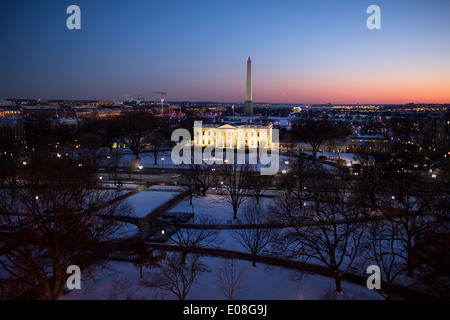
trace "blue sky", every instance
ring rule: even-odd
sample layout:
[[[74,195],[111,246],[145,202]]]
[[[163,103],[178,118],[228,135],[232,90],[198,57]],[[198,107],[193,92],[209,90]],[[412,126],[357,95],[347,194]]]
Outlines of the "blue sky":
[[[169,100],[243,101],[245,97],[245,68],[248,55],[253,58],[253,101],[305,103],[365,103],[450,102],[450,1],[446,0],[365,0],[251,1],[247,0],[121,1],[105,0],[85,1],[79,0],[37,1],[3,0],[0,4],[0,71],[0,98],[120,99],[127,96],[135,97],[140,96],[151,100],[160,98],[152,92],[165,89]],[[381,7],[381,30],[370,30],[366,28],[367,8],[371,3]],[[68,30],[66,8],[74,3],[81,8],[81,30]]]

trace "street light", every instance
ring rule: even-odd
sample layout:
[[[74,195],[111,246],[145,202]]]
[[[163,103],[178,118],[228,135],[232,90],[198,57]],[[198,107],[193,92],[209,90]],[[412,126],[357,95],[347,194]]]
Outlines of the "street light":
[[[138,167],[140,171],[140,184],[142,181],[142,171],[143,167],[144,166],[140,165]]]

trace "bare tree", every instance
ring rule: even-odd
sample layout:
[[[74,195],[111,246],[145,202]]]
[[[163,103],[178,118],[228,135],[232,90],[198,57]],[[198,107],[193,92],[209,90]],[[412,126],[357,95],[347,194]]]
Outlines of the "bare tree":
[[[97,257],[103,243],[113,238],[120,225],[115,221],[118,215],[127,213],[128,208],[121,201],[102,207],[101,205],[111,199],[108,193],[95,189],[96,181],[95,172],[86,165],[80,168],[77,161],[66,158],[64,159],[35,160],[28,164],[22,180],[23,185],[17,195],[18,206],[14,212],[9,211],[7,206],[8,198],[0,195],[1,222],[7,226],[9,233],[5,240],[4,259],[0,260],[0,264],[13,280],[19,282],[23,289],[22,293],[24,297],[51,299],[58,299],[62,294],[67,278],[71,275],[66,272],[68,265],[76,265],[83,269],[98,261]]]
[[[243,223],[249,227],[247,228],[234,230],[232,234],[233,238],[252,254],[252,267],[256,267],[256,256],[265,248],[270,244],[274,237],[274,231],[269,225],[269,217],[267,212],[259,205],[253,204],[246,204],[242,213]]]
[[[233,211],[233,218],[237,220],[237,213],[242,203],[249,197],[250,191],[251,182],[249,178],[249,165],[247,164],[240,165],[236,164],[222,164],[219,168],[220,186],[224,193],[222,197],[227,202],[232,205]]]
[[[363,232],[362,224],[358,220],[359,215],[357,202],[352,198],[352,194],[348,191],[350,187],[349,182],[342,178],[336,177],[329,178],[317,176],[308,181],[305,192],[304,210],[297,207],[290,211],[281,208],[277,213],[279,220],[284,222],[288,226],[281,235],[285,245],[290,248],[291,255],[304,256],[317,259],[327,266],[334,277],[337,292],[341,293],[341,277],[350,267],[357,254]]]
[[[131,177],[136,170],[138,169],[139,165],[139,163],[137,159],[131,159],[126,162],[126,168],[128,176],[128,177],[131,181]]]
[[[237,260],[232,257],[232,258],[223,261],[223,263],[219,269],[217,275],[216,285],[220,295],[228,300],[239,300],[244,299],[246,295],[248,290],[247,286],[248,284],[243,265]]]
[[[314,121],[316,120],[306,120],[308,121],[298,122],[294,123],[292,127],[293,134],[296,137],[297,141],[301,141],[309,143],[312,149],[313,157],[314,161],[316,161],[317,153],[319,149],[325,142],[331,138],[331,134],[333,130],[333,125],[330,121],[326,120]]]
[[[14,203],[19,189],[20,171],[22,164],[20,164],[16,156],[12,155],[5,155],[0,158],[0,184],[2,188],[5,188],[5,190],[8,190],[10,199],[10,206],[14,208]]]
[[[255,197],[256,203],[257,204],[259,204],[260,200],[263,195],[267,190],[267,188],[271,186],[272,182],[272,177],[267,175],[261,175],[258,171],[257,173],[256,168],[252,168],[252,169],[249,173],[249,181],[251,181],[251,184],[249,186],[250,190],[250,194]]]
[[[117,149],[114,149],[116,150],[110,152],[109,157],[108,155],[106,163],[108,170],[109,168],[109,179],[113,180],[115,185],[117,184],[118,178],[119,168],[121,164],[121,159],[120,155],[117,151]]]
[[[172,293],[180,300],[185,300],[189,292],[194,284],[197,277],[202,273],[209,271],[206,265],[201,262],[198,255],[190,255],[187,259],[186,264],[180,264],[180,253],[168,253],[166,258],[157,263],[156,267],[157,272],[153,274],[150,280],[143,283],[149,287],[155,287]]]
[[[337,150],[338,156],[338,161],[341,160],[341,155],[342,149],[344,146],[346,142],[347,138],[351,133],[351,132],[350,128],[345,125],[337,124],[331,132],[330,137],[330,142],[331,146]]]
[[[381,278],[383,282],[381,289],[376,291],[387,300],[392,300],[392,293],[390,288],[394,282],[396,278],[404,272],[404,268],[405,258],[401,251],[399,244],[401,236],[397,226],[391,222],[382,220],[380,221],[373,221],[368,223],[368,232],[365,240],[366,242],[365,250],[366,259],[376,264],[381,270]]]
[[[154,266],[157,259],[154,254],[154,251],[148,246],[144,244],[139,244],[135,251],[134,266],[139,269],[140,278],[142,279],[143,277],[143,269],[146,268],[150,268]]]
[[[156,132],[151,132],[144,140],[150,144],[150,149],[152,156],[154,160],[154,165],[157,165],[158,157],[160,153],[162,147],[164,143],[164,136],[162,133]]]
[[[217,229],[213,228],[218,224],[216,220],[210,216],[204,215],[199,215],[193,217],[192,223],[197,226],[194,228],[183,228],[173,235],[170,239],[181,248],[181,257],[180,263],[184,265],[186,261],[186,257],[191,251],[194,247],[209,246],[215,242],[219,231]]]
[[[378,199],[378,204],[377,208],[382,214],[385,219],[398,225],[398,229],[402,235],[400,242],[406,255],[407,269],[407,275],[410,277],[414,276],[414,270],[417,266],[417,255],[416,238],[434,228],[436,220],[433,218],[435,202],[441,197],[443,190],[440,189],[441,186],[433,181],[427,181],[416,175],[408,174],[399,174],[392,179],[386,180],[381,193]]]
[[[145,140],[152,131],[154,126],[155,122],[153,114],[147,111],[143,110],[142,111],[132,112],[126,112],[125,114],[121,115],[118,121],[120,130],[120,135],[117,139],[128,147],[132,151],[135,156],[137,160],[140,159],[140,155],[145,149]]]
[[[97,161],[97,157],[102,150],[102,147],[109,147],[109,143],[107,141],[105,137],[105,131],[103,127],[101,122],[95,118],[84,121],[82,126],[79,132],[79,142],[82,150],[86,151],[88,157],[92,159],[95,163]]]
[[[183,175],[182,184],[188,187],[193,192],[199,193],[202,196],[206,196],[207,191],[217,186],[218,178],[217,179],[216,169],[214,165],[200,164],[191,164],[188,169],[184,171]]]
[[[448,254],[450,251],[450,220],[438,218],[437,227],[422,234],[417,240],[416,246],[418,247],[417,259],[418,259],[420,265],[417,278],[421,280],[421,282],[425,284],[427,292],[437,299],[448,300],[450,297],[450,276],[448,270],[450,270],[450,255]],[[448,215],[450,211],[447,204],[446,210]]]

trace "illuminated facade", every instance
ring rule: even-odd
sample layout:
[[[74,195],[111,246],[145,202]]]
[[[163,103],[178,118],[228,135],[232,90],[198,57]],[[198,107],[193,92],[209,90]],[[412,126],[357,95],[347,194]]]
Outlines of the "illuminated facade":
[[[236,125],[227,124],[223,125],[210,125],[194,126],[194,133],[193,142],[194,146],[200,146],[204,147],[209,146],[213,146],[217,148],[235,148],[239,149],[246,148],[271,148],[272,136],[272,125]]]

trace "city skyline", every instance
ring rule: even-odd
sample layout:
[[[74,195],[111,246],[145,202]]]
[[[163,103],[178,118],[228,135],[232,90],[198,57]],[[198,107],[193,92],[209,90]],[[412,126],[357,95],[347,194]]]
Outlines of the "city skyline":
[[[206,101],[243,102],[245,98],[245,59],[251,55],[253,64],[253,101],[270,103],[341,104],[357,104],[450,103],[450,62],[447,55],[450,44],[447,39],[450,25],[446,15],[450,8],[449,1],[401,1],[394,3],[383,0],[370,1],[347,1],[341,4],[330,1],[285,1],[281,2],[259,1],[233,2],[186,2],[174,1],[168,3],[137,1],[132,6],[121,1],[71,2],[67,1],[30,3],[24,1],[4,2],[0,3],[0,23],[3,47],[0,62],[3,77],[0,81],[0,98],[83,99],[118,99],[142,97],[146,100],[159,100],[153,92],[161,90],[167,91],[167,101]],[[367,7],[373,3],[381,7],[381,30],[370,30],[366,27]],[[68,30],[66,7],[76,3],[81,9],[81,30]]]

